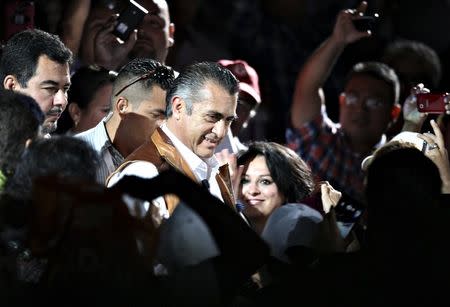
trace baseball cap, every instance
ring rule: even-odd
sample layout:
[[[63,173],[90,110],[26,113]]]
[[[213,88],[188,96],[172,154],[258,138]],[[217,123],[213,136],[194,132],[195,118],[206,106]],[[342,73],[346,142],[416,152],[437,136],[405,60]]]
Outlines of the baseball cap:
[[[198,264],[206,260],[220,255],[220,251],[208,227],[201,217],[184,203],[180,203],[176,208],[171,216],[166,222],[161,225],[159,245],[157,252],[157,257],[162,264],[166,267],[169,272],[174,272],[184,267]]]
[[[395,141],[403,143],[408,143],[412,145],[419,150],[422,151],[424,150],[423,145],[424,147],[424,141],[418,137],[419,133],[407,131],[403,131],[398,134],[391,139],[387,144],[391,142],[395,142]],[[362,161],[361,166],[362,170],[367,171],[369,166],[372,161],[374,157],[374,154],[368,156]]]
[[[270,216],[261,235],[263,239],[267,242],[271,249],[271,255],[281,261],[291,263],[285,251],[290,247],[300,246],[313,249],[320,230],[320,224],[323,219],[321,214],[316,210],[304,204],[298,203],[290,203],[277,208]]]
[[[233,74],[239,81],[239,87],[241,91],[245,92],[255,99],[258,104],[261,103],[261,99],[259,85],[259,80],[258,75],[254,68],[249,65],[246,61],[242,60],[231,60],[224,59],[217,61],[220,65],[230,70]]]

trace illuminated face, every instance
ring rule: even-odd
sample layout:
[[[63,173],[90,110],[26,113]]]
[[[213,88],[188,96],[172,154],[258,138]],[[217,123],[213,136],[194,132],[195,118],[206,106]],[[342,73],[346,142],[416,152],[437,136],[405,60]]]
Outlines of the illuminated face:
[[[14,89],[30,96],[35,99],[38,104],[45,115],[45,119],[43,125],[43,133],[48,133],[53,132],[56,128],[57,121],[61,114],[67,106],[67,92],[70,86],[70,79],[69,64],[61,64],[52,60],[46,56],[43,55],[39,57],[35,73],[29,80],[26,87],[21,87],[19,83]]]
[[[213,83],[206,83],[202,90],[198,94],[198,101],[193,103],[191,113],[186,108],[186,103],[181,99],[181,103],[173,109],[173,115],[171,119],[175,127],[173,130],[176,136],[193,152],[202,159],[209,159],[214,153],[216,148],[225,136],[232,122],[236,117],[237,95],[231,95],[223,88]]]
[[[264,156],[256,156],[246,167],[242,176],[239,193],[239,197],[245,206],[244,213],[251,220],[267,220],[271,213],[285,202],[284,196],[280,192],[270,173]]]
[[[138,95],[131,99],[136,99],[136,101],[128,101],[128,106],[125,113],[122,116],[121,122],[119,130],[123,137],[126,141],[130,150],[133,151],[147,140],[148,140],[154,131],[162,122],[165,118],[165,103],[166,91],[162,89],[158,86],[154,85],[151,90],[145,91],[145,95]]]
[[[145,138],[150,137],[158,126],[160,126],[162,122],[165,118],[165,110],[166,102],[165,104],[166,91],[160,87],[155,84],[152,88],[150,97],[148,97],[142,100],[139,105],[134,112],[138,115],[142,116],[143,119],[141,128],[145,133]]]

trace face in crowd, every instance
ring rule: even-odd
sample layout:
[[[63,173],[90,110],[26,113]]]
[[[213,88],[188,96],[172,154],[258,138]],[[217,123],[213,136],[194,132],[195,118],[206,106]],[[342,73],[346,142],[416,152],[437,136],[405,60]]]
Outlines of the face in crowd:
[[[227,92],[224,88],[213,82],[208,82],[199,93],[198,101],[192,104],[192,110],[187,106],[185,101],[181,97],[176,97],[173,109],[174,120],[179,122],[179,126],[184,128],[178,130],[179,139],[192,151],[198,156],[203,159],[208,159],[213,155],[217,146],[225,136],[231,124],[236,117],[237,95],[233,95]]]
[[[284,197],[280,192],[277,185],[273,179],[267,165],[265,156],[259,155],[248,163],[242,176],[240,193],[239,197],[245,206],[244,212],[249,219],[267,219],[274,210],[286,202],[285,201]]]
[[[340,95],[340,122],[349,139],[357,143],[376,144],[388,126],[392,119],[391,115],[393,106],[390,87],[386,82],[374,78],[365,74],[355,74],[348,82],[345,88],[345,92]]]
[[[47,55],[43,55],[39,57],[35,73],[28,81],[26,86],[22,87],[19,82],[15,82],[12,89],[16,90],[32,97],[36,100],[41,109],[45,115],[45,119],[43,125],[43,133],[48,133],[52,132],[56,129],[57,121],[61,114],[67,106],[67,95],[70,85],[70,78],[69,63],[61,64],[52,60]],[[12,79],[12,76],[8,76],[4,84],[8,84],[8,77]]]

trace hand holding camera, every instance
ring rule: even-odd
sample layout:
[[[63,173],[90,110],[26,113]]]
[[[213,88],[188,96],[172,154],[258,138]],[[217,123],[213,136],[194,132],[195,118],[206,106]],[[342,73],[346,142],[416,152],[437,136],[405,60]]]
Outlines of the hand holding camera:
[[[347,9],[340,12],[337,17],[336,23],[334,27],[333,34],[334,39],[345,44],[349,44],[354,42],[362,38],[370,36],[375,25],[378,15],[370,16],[365,15],[367,8],[367,1],[362,1],[359,6],[355,9]]]
[[[111,70],[115,70],[121,66],[127,57],[128,53],[132,50],[137,40],[137,29],[141,23],[145,15],[149,13],[146,9],[134,0],[130,0],[129,5],[118,15],[113,15],[104,26],[102,30],[100,30],[95,39],[94,54],[96,63],[105,68]]]
[[[97,34],[94,41],[94,56],[96,64],[108,70],[115,70],[121,66],[126,59],[128,54],[133,48],[137,40],[137,30],[133,31],[128,40],[121,43],[113,33],[116,22],[117,16],[112,16],[104,26]]]

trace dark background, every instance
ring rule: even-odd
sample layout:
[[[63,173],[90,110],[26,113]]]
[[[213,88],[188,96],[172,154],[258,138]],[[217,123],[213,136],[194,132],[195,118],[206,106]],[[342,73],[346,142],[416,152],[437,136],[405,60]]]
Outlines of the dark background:
[[[166,64],[170,65],[179,70],[188,64],[202,60],[216,61],[222,58],[244,59],[258,71],[263,102],[259,111],[242,138],[265,139],[284,143],[284,130],[288,123],[289,110],[296,77],[305,60],[331,32],[338,11],[345,8],[355,8],[360,1],[341,0],[209,0],[168,0],[172,21],[176,24],[175,45],[171,50]],[[331,118],[336,120],[338,115],[337,102],[337,95],[340,91],[346,71],[358,61],[379,59],[386,45],[395,39],[402,38],[421,41],[433,48],[439,54],[443,68],[443,77],[437,91],[449,91],[450,41],[450,1],[438,0],[427,1],[407,0],[368,1],[368,15],[376,12],[380,15],[379,22],[371,38],[362,40],[348,47],[338,62],[330,78],[325,85],[328,111]],[[69,0],[35,0],[34,5],[34,26],[53,33],[59,34],[59,23]],[[11,24],[11,13],[6,11],[7,4],[18,0],[0,0],[2,16],[0,27],[2,42],[6,40],[6,30]]]

